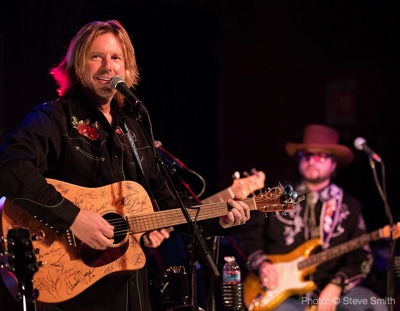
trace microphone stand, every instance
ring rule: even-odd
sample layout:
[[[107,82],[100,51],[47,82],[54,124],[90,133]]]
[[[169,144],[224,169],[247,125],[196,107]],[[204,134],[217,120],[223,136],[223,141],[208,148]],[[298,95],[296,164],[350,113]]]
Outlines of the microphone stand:
[[[393,217],[388,203],[386,190],[385,173],[385,166],[383,160],[379,163],[381,164],[382,176],[382,182],[383,186],[381,187],[376,171],[375,162],[373,158],[369,156],[369,163],[372,170],[374,179],[378,189],[378,191],[383,201],[384,206],[386,215],[389,221],[390,231],[389,254],[388,262],[387,279],[387,297],[393,297],[394,292],[394,288],[393,283],[394,285],[393,272],[393,259],[395,248],[396,242],[392,235],[393,229]],[[394,304],[390,303],[389,306],[389,310],[393,311]]]
[[[194,249],[189,252],[191,252],[191,261],[190,259],[192,270],[191,276],[192,294],[192,307],[194,307],[194,310],[204,310],[198,306],[197,295],[197,275],[196,268],[199,262],[194,259]],[[196,234],[197,239],[200,243],[201,249],[203,250],[202,254],[206,254],[210,258],[202,256],[207,260],[206,262],[215,280],[219,276],[219,272],[208,248],[208,246],[203,237],[200,241]],[[198,197],[193,191],[189,185],[180,177],[175,168],[174,168],[172,163],[170,166],[170,171],[168,175],[168,180],[169,178],[171,183],[172,181],[170,176],[172,175],[176,176],[178,180],[193,198],[198,204],[203,204]],[[179,306],[168,309],[167,311],[171,311],[176,308],[185,307],[185,305]],[[166,168],[165,162],[163,163],[164,170]],[[197,225],[194,225],[196,230],[198,231]],[[195,238],[192,244],[195,245]],[[162,161],[161,156],[160,159]],[[191,170],[188,171],[192,172]]]
[[[130,106],[126,107],[131,116],[132,117],[137,119],[143,131],[146,136],[157,162],[161,168],[161,171],[169,188],[173,193],[174,196],[180,207],[189,227],[189,232],[193,233],[193,240],[198,242],[200,253],[207,265],[211,273],[215,279],[221,276],[220,275],[216,265],[214,262],[207,244],[196,222],[193,222],[179,195],[177,190],[169,174],[166,169],[165,164],[156,149],[155,144],[150,117],[146,110],[142,109],[137,109],[138,106],[144,107],[141,101],[135,97],[136,101],[133,103],[128,100]],[[128,140],[135,156],[137,152],[132,136],[129,131],[127,131]],[[147,116],[148,130],[143,123],[142,116],[142,111],[145,111],[144,115]],[[198,311],[199,309],[196,301],[192,301],[193,305],[189,307],[194,311]],[[140,167],[140,160],[138,163]]]
[[[216,306],[215,295],[215,284],[211,280],[210,284],[210,288],[207,292],[207,297],[208,295],[207,302],[208,311],[215,311]],[[171,174],[174,174],[184,187],[198,204],[203,204],[199,198],[200,195],[195,195],[193,191],[190,187],[177,173],[175,168],[171,170]],[[214,263],[219,261],[216,255],[216,249],[219,248],[219,237],[213,237],[212,242],[212,250],[211,254]],[[196,283],[197,277],[193,271],[192,276],[192,287],[194,292],[197,287]],[[192,267],[196,266],[197,261],[195,261]],[[196,173],[190,170],[189,170],[191,173]],[[195,293],[193,293],[194,298]],[[215,276],[214,279],[215,281]]]

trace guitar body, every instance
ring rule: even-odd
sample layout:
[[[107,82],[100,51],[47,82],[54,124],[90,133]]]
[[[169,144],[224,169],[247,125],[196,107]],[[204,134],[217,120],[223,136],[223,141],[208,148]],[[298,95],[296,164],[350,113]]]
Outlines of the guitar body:
[[[320,239],[312,239],[307,241],[288,254],[280,255],[267,255],[275,267],[279,276],[279,284],[277,288],[273,289],[265,289],[262,285],[257,275],[250,273],[247,277],[244,284],[244,297],[246,306],[253,311],[267,311],[272,310],[292,295],[300,295],[305,294],[315,289],[315,283],[311,281],[304,281],[305,276],[315,272],[318,266],[323,263],[341,256],[365,245],[372,241],[376,241],[382,238],[386,238],[397,239],[400,235],[400,226],[397,224],[391,227],[388,225],[371,233],[367,233],[343,243],[329,248],[323,251],[313,253],[320,244]]]
[[[48,179],[49,183],[53,185],[64,196],[82,209],[93,211],[100,214],[111,223],[117,223],[125,229],[123,235],[114,236],[115,242],[113,246],[103,251],[94,250],[79,241],[69,230],[61,236],[56,235],[41,223],[14,205],[6,198],[1,213],[1,227],[2,233],[5,237],[8,230],[15,226],[29,228],[37,238],[33,243],[35,248],[40,250],[36,259],[42,263],[42,267],[36,272],[33,279],[35,288],[39,290],[38,302],[47,303],[53,303],[65,301],[74,297],[105,276],[116,272],[121,273],[142,268],[145,263],[146,259],[139,241],[142,233],[130,234],[129,225],[126,221],[126,216],[154,213],[151,201],[143,187],[136,183],[129,181],[124,181],[97,188],[86,188],[56,180]]]
[[[9,229],[17,226],[29,229],[35,237],[33,247],[38,250],[37,260],[42,264],[33,279],[34,285],[39,291],[38,303],[45,304],[54,304],[73,298],[102,278],[110,274],[123,273],[142,268],[146,261],[145,255],[140,245],[140,239],[144,232],[187,223],[187,219],[183,214],[181,208],[155,212],[151,200],[143,187],[135,182],[131,181],[123,181],[96,188],[87,188],[52,179],[47,179],[63,196],[82,209],[102,215],[108,222],[114,226],[114,244],[106,250],[94,250],[78,240],[69,229],[61,236],[57,236],[43,224],[16,206],[8,198],[0,197],[1,224],[1,231],[4,236]],[[304,196],[295,199],[284,196],[283,186],[279,185],[251,198],[241,199],[251,208],[264,213],[290,210],[299,200],[303,200]],[[199,221],[227,215],[230,208],[226,202],[192,206],[186,210],[193,221]],[[13,295],[13,284],[6,284],[9,290]],[[4,282],[6,274],[1,272]]]
[[[268,255],[268,259],[274,264],[279,276],[279,283],[277,287],[273,289],[265,289],[262,285],[258,275],[253,273],[249,273],[244,282],[244,302],[247,307],[252,306],[252,311],[267,311],[272,310],[289,297],[293,295],[301,295],[311,291],[315,288],[315,283],[311,281],[305,281],[304,277],[315,271],[316,266],[312,265],[305,269],[299,270],[298,263],[302,261],[310,255],[320,244],[319,239],[312,239],[307,241],[292,251],[286,254],[272,255]]]

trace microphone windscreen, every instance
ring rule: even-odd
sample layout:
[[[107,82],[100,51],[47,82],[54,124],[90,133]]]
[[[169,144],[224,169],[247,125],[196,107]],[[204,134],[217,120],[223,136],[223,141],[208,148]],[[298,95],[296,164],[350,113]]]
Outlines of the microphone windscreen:
[[[359,150],[363,150],[363,146],[366,142],[366,140],[362,137],[357,137],[354,141],[354,147]]]
[[[124,83],[124,79],[121,77],[117,75],[117,76],[112,77],[110,80],[110,84],[111,88],[116,89],[117,89],[117,85],[122,82]]]

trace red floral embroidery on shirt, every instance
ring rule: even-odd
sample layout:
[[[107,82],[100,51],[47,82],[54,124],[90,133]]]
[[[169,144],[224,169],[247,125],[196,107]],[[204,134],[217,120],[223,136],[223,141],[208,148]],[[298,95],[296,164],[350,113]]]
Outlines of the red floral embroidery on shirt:
[[[71,119],[72,126],[77,129],[80,134],[87,137],[91,140],[95,140],[99,139],[99,131],[100,125],[96,120],[94,123],[90,124],[90,120],[89,119],[83,120],[78,120],[74,115]]]

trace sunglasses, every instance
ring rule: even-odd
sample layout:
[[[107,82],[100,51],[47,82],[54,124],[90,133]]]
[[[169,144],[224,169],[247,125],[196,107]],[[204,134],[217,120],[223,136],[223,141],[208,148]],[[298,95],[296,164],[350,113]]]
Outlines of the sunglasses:
[[[315,152],[301,151],[299,152],[298,153],[298,157],[301,158],[302,158],[308,161],[312,158],[316,161],[320,162],[322,163],[326,161],[326,159],[331,158],[332,156],[331,154],[324,152]]]

